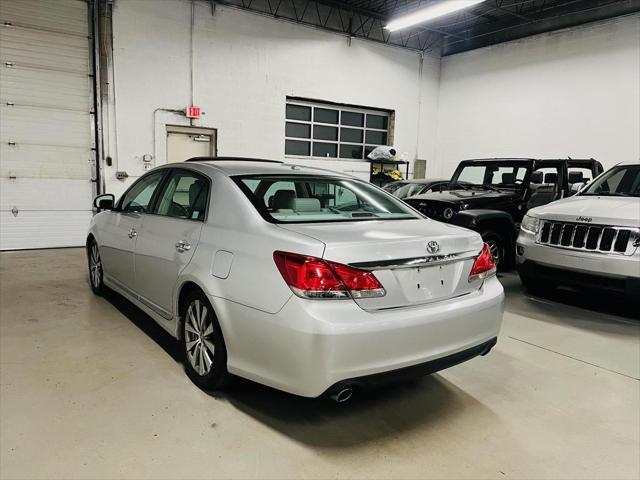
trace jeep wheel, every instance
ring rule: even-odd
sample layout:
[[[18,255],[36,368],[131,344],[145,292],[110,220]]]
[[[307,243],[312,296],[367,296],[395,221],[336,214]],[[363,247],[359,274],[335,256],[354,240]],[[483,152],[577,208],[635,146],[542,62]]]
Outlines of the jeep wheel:
[[[498,270],[503,270],[505,266],[505,243],[502,237],[492,230],[486,230],[481,233],[482,238],[484,242],[488,244]]]

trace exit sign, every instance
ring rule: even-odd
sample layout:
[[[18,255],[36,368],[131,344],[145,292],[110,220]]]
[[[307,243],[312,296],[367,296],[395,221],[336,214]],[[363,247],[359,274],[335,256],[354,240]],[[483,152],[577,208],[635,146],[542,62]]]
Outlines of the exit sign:
[[[201,111],[200,107],[196,106],[189,106],[187,109],[186,115],[188,118],[192,118],[199,119],[201,112]]]

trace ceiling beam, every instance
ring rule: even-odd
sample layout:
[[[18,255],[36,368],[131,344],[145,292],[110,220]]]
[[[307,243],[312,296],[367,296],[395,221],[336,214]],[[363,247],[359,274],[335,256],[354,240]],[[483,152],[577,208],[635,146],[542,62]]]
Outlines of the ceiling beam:
[[[548,11],[547,16],[527,22],[514,25],[506,21],[490,24],[477,25],[469,29],[469,35],[466,40],[454,39],[445,39],[442,50],[442,55],[445,56],[487,46],[510,41],[529,36],[588,23],[618,16],[630,14],[640,11],[640,0],[584,0],[579,2],[572,2],[568,5],[561,5]]]

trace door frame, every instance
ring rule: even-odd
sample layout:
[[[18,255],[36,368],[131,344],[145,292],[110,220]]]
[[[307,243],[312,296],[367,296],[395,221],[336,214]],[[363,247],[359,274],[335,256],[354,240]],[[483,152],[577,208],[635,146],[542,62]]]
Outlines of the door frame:
[[[169,164],[169,155],[168,148],[169,146],[168,137],[170,133],[189,135],[208,135],[213,139],[210,143],[209,155],[214,157],[217,156],[217,128],[198,127],[179,125],[172,125],[166,124],[165,161]]]

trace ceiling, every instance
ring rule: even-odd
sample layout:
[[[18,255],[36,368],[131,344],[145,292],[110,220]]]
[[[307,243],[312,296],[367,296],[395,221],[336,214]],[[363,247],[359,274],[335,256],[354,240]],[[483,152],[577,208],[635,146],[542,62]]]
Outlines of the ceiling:
[[[475,6],[412,28],[390,33],[383,28],[388,21],[439,0],[214,0],[216,3],[236,7],[280,19],[356,37],[424,52],[435,51],[444,56],[541,33],[640,11],[640,0],[487,0]]]

